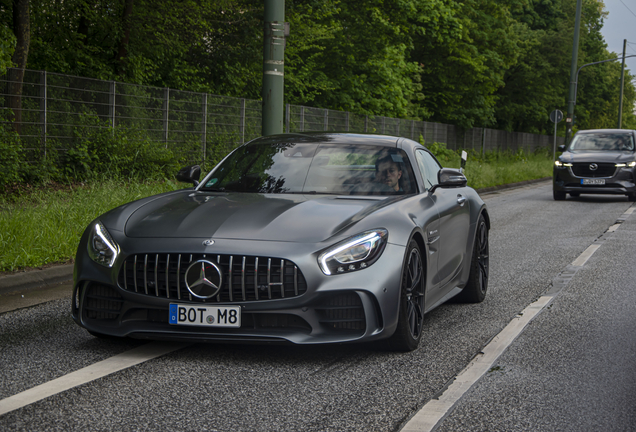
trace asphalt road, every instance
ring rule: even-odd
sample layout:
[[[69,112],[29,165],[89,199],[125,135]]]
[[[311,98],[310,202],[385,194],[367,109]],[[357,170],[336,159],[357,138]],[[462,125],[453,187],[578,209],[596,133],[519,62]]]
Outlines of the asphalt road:
[[[479,305],[446,304],[426,316],[423,344],[415,352],[406,354],[384,352],[365,345],[298,347],[195,344],[83,384],[1,415],[0,430],[66,430],[355,431],[399,431],[429,402],[442,394],[449,384],[522,310],[549,291],[554,295],[550,302],[500,356],[485,375],[465,393],[435,428],[440,431],[585,430],[621,431],[636,430],[636,317],[635,262],[636,242],[636,215],[628,215],[620,225],[614,224],[633,205],[621,197],[584,197],[563,202],[553,202],[548,182],[484,196],[492,216],[491,245],[491,278],[487,300]],[[0,413],[12,396],[147,344],[143,342],[95,339],[70,319],[68,297],[28,307],[28,295],[14,298],[23,308],[0,314]],[[599,246],[570,279],[565,271],[591,245]]]

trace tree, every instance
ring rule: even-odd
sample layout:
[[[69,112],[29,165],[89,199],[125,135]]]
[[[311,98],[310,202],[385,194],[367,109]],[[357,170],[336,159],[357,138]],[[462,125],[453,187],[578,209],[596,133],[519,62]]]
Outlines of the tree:
[[[9,78],[9,108],[13,111],[14,119],[13,117],[14,130],[19,133],[21,129],[22,109],[22,103],[21,99],[22,93],[24,74],[24,69],[26,68],[30,44],[31,33],[30,32],[30,7],[29,0],[13,0],[13,30],[16,42],[15,49],[12,59],[15,69],[12,69]]]

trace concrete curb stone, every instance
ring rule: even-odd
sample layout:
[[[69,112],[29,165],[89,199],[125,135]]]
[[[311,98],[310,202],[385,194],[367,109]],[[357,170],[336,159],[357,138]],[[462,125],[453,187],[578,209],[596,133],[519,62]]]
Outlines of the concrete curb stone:
[[[0,277],[0,295],[5,295],[11,293],[22,292],[46,288],[46,287],[71,280],[73,276],[73,264],[66,264],[47,268],[27,271]],[[476,191],[481,194],[485,194],[494,193],[502,190],[515,188],[546,181],[552,179],[550,177],[533,180],[479,189]]]

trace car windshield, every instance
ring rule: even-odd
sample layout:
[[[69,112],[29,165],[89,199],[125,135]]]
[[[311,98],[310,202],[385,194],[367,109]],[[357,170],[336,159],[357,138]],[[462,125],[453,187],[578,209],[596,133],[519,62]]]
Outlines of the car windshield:
[[[386,195],[415,193],[417,190],[411,165],[405,152],[399,149],[365,145],[327,144],[317,143],[286,143],[274,144],[256,143],[238,148],[218,166],[200,190],[207,191],[224,191],[258,193],[304,193],[350,195]]]
[[[592,134],[580,134],[575,136],[568,150],[603,151],[634,151],[634,141],[632,135],[628,134],[608,133],[596,133]]]

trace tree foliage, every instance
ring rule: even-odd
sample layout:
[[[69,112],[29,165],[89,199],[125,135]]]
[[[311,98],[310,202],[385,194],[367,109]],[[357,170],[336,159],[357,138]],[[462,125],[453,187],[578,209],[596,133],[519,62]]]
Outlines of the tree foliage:
[[[466,128],[483,126],[545,134],[553,129],[547,115],[555,108],[566,110],[576,0],[355,0],[286,0],[286,19],[291,25],[291,34],[286,43],[285,96],[287,103],[352,111],[356,113],[446,122]],[[158,2],[149,0],[30,0],[31,36],[27,68],[76,75],[256,99],[261,97],[263,34],[263,0],[174,0]],[[579,81],[575,128],[614,127],[617,121],[620,66],[618,61],[582,69]],[[579,59],[579,65],[618,56],[609,52],[600,32],[606,15],[602,0],[584,0]],[[9,67],[16,48],[16,30],[12,16],[16,0],[0,0],[0,72]],[[633,108],[636,97],[631,74],[626,74],[623,125],[636,125]]]

